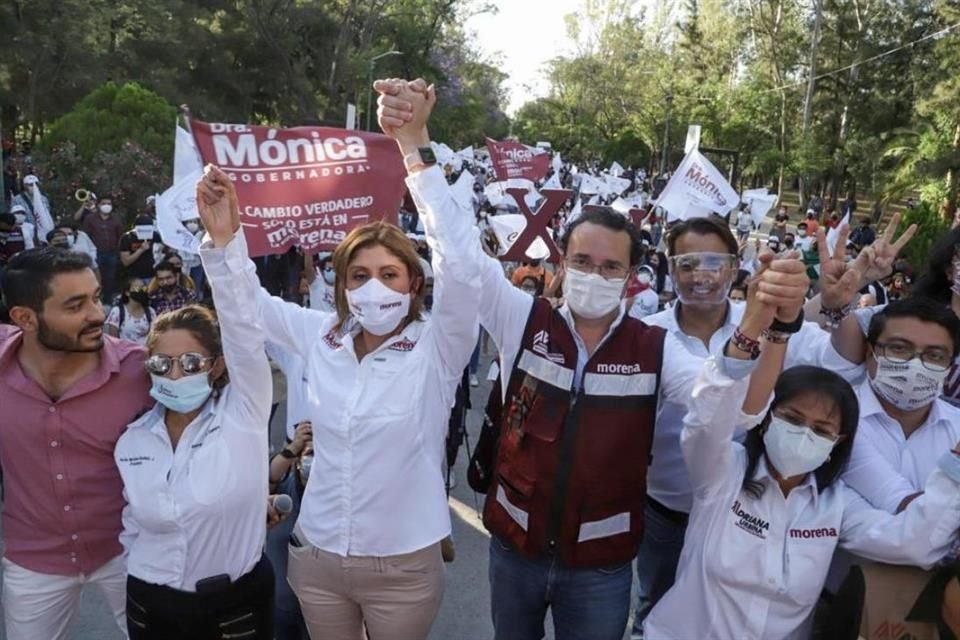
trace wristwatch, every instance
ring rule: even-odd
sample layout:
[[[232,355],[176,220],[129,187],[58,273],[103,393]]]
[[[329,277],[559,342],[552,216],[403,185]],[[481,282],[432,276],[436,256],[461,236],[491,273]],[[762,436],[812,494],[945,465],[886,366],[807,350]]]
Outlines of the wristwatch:
[[[800,313],[794,321],[788,323],[777,320],[774,321],[769,328],[769,331],[778,334],[793,334],[799,332],[803,326],[804,318],[804,313],[802,307]]]
[[[404,158],[405,167],[409,170],[422,167],[428,167],[436,164],[437,160],[432,148],[430,145],[418,146],[416,151],[407,154]]]
[[[278,454],[286,459],[293,460],[299,458],[298,454],[295,453],[288,449],[289,448],[284,447]]]

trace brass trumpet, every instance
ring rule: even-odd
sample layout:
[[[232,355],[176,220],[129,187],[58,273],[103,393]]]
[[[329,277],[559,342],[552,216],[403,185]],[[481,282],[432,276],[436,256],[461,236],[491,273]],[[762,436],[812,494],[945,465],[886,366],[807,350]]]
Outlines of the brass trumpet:
[[[86,189],[81,188],[76,190],[74,195],[76,200],[80,202],[85,203],[93,199],[97,199],[94,193]]]

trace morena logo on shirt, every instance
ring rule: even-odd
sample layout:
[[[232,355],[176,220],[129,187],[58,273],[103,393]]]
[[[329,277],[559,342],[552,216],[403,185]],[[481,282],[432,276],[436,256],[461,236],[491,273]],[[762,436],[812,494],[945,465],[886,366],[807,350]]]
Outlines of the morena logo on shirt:
[[[387,310],[393,308],[402,306],[402,302],[398,301],[387,303],[380,305],[380,310]]]
[[[392,344],[388,347],[388,350],[403,352],[408,352],[413,350],[417,343],[416,341],[412,341],[405,339],[396,342]]]
[[[630,375],[644,372],[643,367],[637,363],[632,364],[597,364],[597,373],[607,374]]]
[[[331,349],[335,350],[339,349],[343,346],[337,331],[336,330],[332,330],[323,337],[323,343]]]
[[[838,533],[835,528],[816,528],[812,529],[791,529],[788,535],[792,538],[800,538],[804,539],[832,537],[838,537]]]
[[[759,538],[766,539],[766,532],[770,527],[769,522],[751,514],[743,509],[739,500],[736,500],[732,506],[732,511],[739,519],[736,523],[737,527]]]

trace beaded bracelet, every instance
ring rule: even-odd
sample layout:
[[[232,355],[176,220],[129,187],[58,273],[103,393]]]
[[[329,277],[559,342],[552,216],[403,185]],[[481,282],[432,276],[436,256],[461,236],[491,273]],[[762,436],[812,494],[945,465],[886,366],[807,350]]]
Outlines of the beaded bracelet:
[[[788,342],[793,333],[777,331],[767,329],[762,332],[762,337],[768,342],[776,344],[784,344]]]
[[[760,342],[746,335],[737,327],[730,339],[730,344],[739,351],[749,354],[751,359],[755,359],[759,356],[760,350]]]
[[[819,313],[823,320],[826,327],[831,330],[838,328],[843,320],[850,314],[850,307],[843,307],[840,309],[829,309],[821,307]]]

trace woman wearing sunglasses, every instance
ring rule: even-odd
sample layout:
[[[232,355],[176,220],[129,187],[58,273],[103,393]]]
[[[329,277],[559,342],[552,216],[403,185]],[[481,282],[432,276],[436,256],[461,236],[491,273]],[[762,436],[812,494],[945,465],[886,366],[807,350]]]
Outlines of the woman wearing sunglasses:
[[[225,244],[244,244],[243,233],[234,238],[217,235],[201,248],[201,258],[212,289],[218,315],[196,304],[161,315],[155,320],[148,337],[146,367],[152,381],[151,396],[158,401],[153,409],[130,425],[116,446],[115,459],[122,475],[127,505],[123,512],[124,533],[120,536],[128,555],[127,618],[131,640],[209,640],[225,638],[273,639],[273,572],[263,553],[267,514],[268,447],[267,430],[271,399],[271,372],[264,349],[264,334],[256,310],[248,303],[260,288],[252,261],[228,270]],[[215,228],[207,202],[198,197],[201,216],[209,229]],[[234,188],[228,180],[219,187],[235,200]]]
[[[830,370],[807,366],[793,367],[779,375],[790,335],[761,330],[766,321],[726,345],[726,355],[746,360],[763,351],[752,378],[770,380],[770,386],[746,392],[747,381],[729,378],[719,358],[711,357],[698,377],[682,433],[682,448],[694,490],[694,501],[675,583],[643,623],[648,640],[725,639],[775,640],[809,637],[808,623],[824,583],[835,549],[840,546],[867,558],[894,564],[932,566],[947,554],[960,522],[960,453],[946,450],[926,485],[926,492],[897,516],[875,509],[839,479],[853,446],[859,415],[857,397],[848,383]],[[755,414],[756,427],[749,432],[743,445],[733,441],[735,425],[746,417],[743,413]],[[772,310],[786,318],[798,312]],[[773,398],[768,410],[764,409],[772,386]]]

